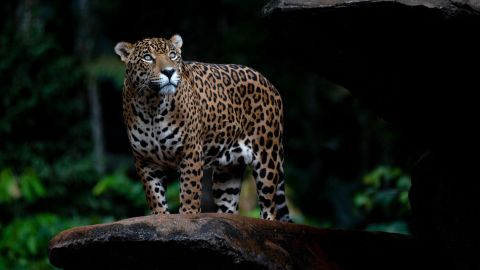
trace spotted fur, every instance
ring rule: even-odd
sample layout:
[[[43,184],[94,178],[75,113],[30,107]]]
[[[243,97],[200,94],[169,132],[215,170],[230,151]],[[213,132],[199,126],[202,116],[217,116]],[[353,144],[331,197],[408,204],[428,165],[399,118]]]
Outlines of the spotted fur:
[[[181,57],[181,49],[183,42],[180,36],[174,35],[171,39],[155,38],[141,40],[133,44],[121,42],[116,45],[115,50],[126,66],[123,94],[123,113],[135,161],[137,171],[143,182],[149,206],[154,214],[169,213],[165,195],[165,182],[169,171],[174,170],[179,173],[181,186],[180,198],[181,202],[180,213],[200,213],[201,180],[204,167],[214,167],[213,190],[214,200],[220,213],[238,213],[239,197],[241,182],[246,166],[251,165],[256,182],[262,219],[289,221],[289,214],[285,199],[283,164],[284,157],[282,141],[283,125],[283,110],[281,97],[273,85],[258,72],[245,66],[212,64],[193,62],[184,62]]]

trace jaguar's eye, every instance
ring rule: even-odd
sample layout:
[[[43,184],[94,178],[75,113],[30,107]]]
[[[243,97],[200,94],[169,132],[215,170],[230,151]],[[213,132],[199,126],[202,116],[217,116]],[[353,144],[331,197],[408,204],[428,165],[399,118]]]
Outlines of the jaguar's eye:
[[[169,56],[171,60],[175,60],[177,57],[177,56],[176,52],[173,51],[169,53]]]
[[[146,54],[143,56],[143,60],[147,62],[151,62],[149,63],[153,62],[154,59],[152,55],[148,54]]]

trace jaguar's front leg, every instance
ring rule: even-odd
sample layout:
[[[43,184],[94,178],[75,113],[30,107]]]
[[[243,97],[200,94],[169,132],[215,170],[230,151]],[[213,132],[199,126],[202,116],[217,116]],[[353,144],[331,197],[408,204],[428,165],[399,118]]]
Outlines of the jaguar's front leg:
[[[185,157],[182,161],[180,165],[179,171],[180,175],[180,206],[179,213],[186,214],[195,214],[201,212],[201,204],[200,206],[201,198],[201,192],[202,188],[201,181],[203,174],[203,156],[201,150],[195,150],[185,155]]]
[[[147,201],[152,214],[167,214],[169,213],[165,195],[166,190],[165,187],[165,182],[167,177],[163,170],[162,170],[157,166],[138,160],[136,162],[136,167],[138,175],[140,176],[142,180]]]

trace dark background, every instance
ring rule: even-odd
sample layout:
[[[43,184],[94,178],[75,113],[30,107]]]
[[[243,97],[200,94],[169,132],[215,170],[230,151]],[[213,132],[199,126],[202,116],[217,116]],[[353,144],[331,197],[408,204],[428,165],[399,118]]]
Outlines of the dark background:
[[[407,192],[410,186],[410,169],[420,151],[402,131],[376,116],[345,89],[326,80],[316,72],[315,63],[309,60],[309,52],[301,49],[312,39],[322,39],[314,24],[310,29],[299,29],[295,35],[288,36],[275,21],[261,16],[261,9],[266,2],[253,0],[181,1],[99,1],[77,0],[70,1],[6,0],[0,6],[0,269],[48,269],[47,248],[49,239],[61,230],[74,226],[105,222],[148,213],[142,187],[135,173],[121,113],[121,90],[124,67],[112,49],[118,41],[134,42],[144,37],[169,37],[177,32],[183,39],[183,59],[216,63],[235,63],[250,66],[264,74],[280,90],[285,106],[285,138],[287,195],[294,220],[311,226],[379,230],[409,233],[409,209]],[[244,181],[241,214],[258,217],[252,181]],[[173,213],[178,205],[178,182],[171,182],[167,194]]]

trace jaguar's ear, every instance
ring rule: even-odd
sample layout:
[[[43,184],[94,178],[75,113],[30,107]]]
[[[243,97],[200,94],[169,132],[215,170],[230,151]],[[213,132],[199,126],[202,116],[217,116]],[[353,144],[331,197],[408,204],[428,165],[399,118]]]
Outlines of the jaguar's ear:
[[[131,43],[125,42],[120,42],[118,43],[117,43],[114,49],[117,55],[119,55],[122,61],[125,63],[129,55],[132,51],[133,50],[133,46]]]
[[[180,35],[176,34],[174,35],[170,38],[170,40],[178,50],[181,50],[182,44],[183,46],[183,41]]]

